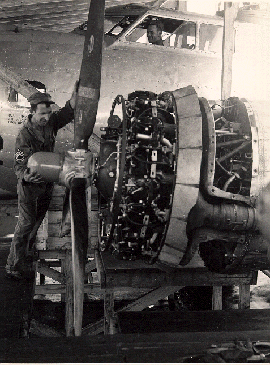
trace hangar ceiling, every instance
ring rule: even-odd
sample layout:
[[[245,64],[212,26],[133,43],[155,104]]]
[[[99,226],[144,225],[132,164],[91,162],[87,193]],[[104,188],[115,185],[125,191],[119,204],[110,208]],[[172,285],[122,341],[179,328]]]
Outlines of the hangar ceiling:
[[[65,32],[64,33],[70,32],[81,25],[87,20],[89,8],[90,0],[0,0],[0,30],[9,30],[11,31],[25,29]],[[166,7],[181,10],[186,10],[187,1],[177,0],[105,0],[106,9],[117,6],[126,6],[129,4],[137,4],[137,6],[159,6],[163,5]],[[270,6],[266,2],[267,6],[266,12],[259,10],[259,13],[250,11],[254,6],[241,13],[239,19],[250,22],[254,22],[259,14],[260,21],[265,20],[269,23]],[[105,32],[112,24],[108,22],[106,30],[106,21],[105,24]],[[223,3],[216,0],[218,5]],[[258,8],[263,8],[260,4]],[[206,1],[206,7],[208,1]]]
[[[23,29],[48,30],[64,32],[69,32],[87,20],[89,8],[90,0],[0,0],[0,30],[3,29],[14,30],[16,26]],[[106,8],[119,5],[125,5],[132,2],[129,0],[106,0],[105,3]],[[132,3],[149,5],[160,4],[165,1],[133,0]]]

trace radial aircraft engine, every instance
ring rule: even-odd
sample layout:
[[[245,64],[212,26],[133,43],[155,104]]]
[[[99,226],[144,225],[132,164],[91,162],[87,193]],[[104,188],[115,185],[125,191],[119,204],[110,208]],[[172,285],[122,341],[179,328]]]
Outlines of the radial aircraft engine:
[[[101,138],[99,155],[95,167],[90,163],[89,169],[95,169],[94,183],[99,193],[99,245],[102,250],[108,250],[119,259],[132,260],[141,259],[151,264],[159,260],[176,266],[187,265],[198,251],[208,270],[221,273],[234,273],[252,269],[268,269],[270,264],[267,256],[268,244],[259,232],[257,221],[258,198],[264,186],[269,182],[270,168],[269,154],[270,150],[267,110],[267,105],[259,104],[255,110],[260,112],[260,118],[255,112],[252,105],[245,99],[231,97],[221,102],[211,102],[199,97],[192,85],[172,92],[165,92],[158,95],[152,92],[136,91],[128,95],[127,99],[120,95],[115,98],[106,127],[102,127],[103,134]],[[68,177],[73,175],[73,164],[54,157],[48,166],[48,160],[43,166],[37,152],[29,160],[29,166],[39,172],[43,177],[62,182]],[[48,168],[52,169],[53,174],[48,173]]]
[[[106,127],[102,128],[102,134],[95,184],[100,194],[99,203],[100,216],[99,229],[101,250],[108,250],[118,258],[129,260],[142,259],[150,264],[159,259],[173,262],[178,256],[178,265],[187,265],[198,250],[205,264],[211,271],[223,273],[233,273],[245,270],[270,268],[267,256],[267,243],[259,233],[256,216],[256,201],[269,176],[269,134],[267,134],[267,116],[262,114],[259,119],[248,100],[232,97],[222,102],[209,102],[204,98],[199,98],[192,85],[172,92],[165,92],[159,95],[144,91],[137,91],[129,94],[126,101],[122,96],[116,96]],[[167,254],[168,250],[178,253],[173,259]]]

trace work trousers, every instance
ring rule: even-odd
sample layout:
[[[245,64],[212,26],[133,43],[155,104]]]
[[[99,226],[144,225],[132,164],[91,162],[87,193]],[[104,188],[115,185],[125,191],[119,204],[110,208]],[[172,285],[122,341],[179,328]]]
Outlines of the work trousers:
[[[17,225],[16,225],[13,239],[11,245],[10,252],[7,261],[7,265],[6,267],[12,270],[25,271],[29,261],[29,256],[31,256],[31,251],[33,250],[37,232],[39,227],[42,222],[49,207],[52,195],[53,187],[53,183],[27,183],[19,179],[17,187],[18,197],[18,205],[19,213]]]

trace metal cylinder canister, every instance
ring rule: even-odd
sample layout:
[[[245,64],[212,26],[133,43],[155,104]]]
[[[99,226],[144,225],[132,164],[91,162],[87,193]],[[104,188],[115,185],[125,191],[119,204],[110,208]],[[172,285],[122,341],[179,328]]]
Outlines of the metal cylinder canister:
[[[28,161],[28,168],[29,168],[31,172],[36,172],[43,177],[43,179],[47,182],[58,182],[59,178],[59,176],[63,163],[63,156],[60,156],[62,155],[51,152],[37,152],[30,157]]]

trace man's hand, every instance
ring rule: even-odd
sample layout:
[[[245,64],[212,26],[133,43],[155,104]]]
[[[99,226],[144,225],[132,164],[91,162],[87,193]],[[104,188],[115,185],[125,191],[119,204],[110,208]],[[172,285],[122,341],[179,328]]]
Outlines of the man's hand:
[[[78,79],[75,83],[71,98],[70,97],[69,103],[70,101],[70,105],[72,108],[73,109],[75,108],[78,91],[79,85],[79,81]]]
[[[36,172],[37,171],[33,172],[30,172],[29,168],[28,170],[27,168],[24,172],[24,176],[23,178],[25,182],[38,183],[44,182],[44,181],[41,176],[41,175]]]

